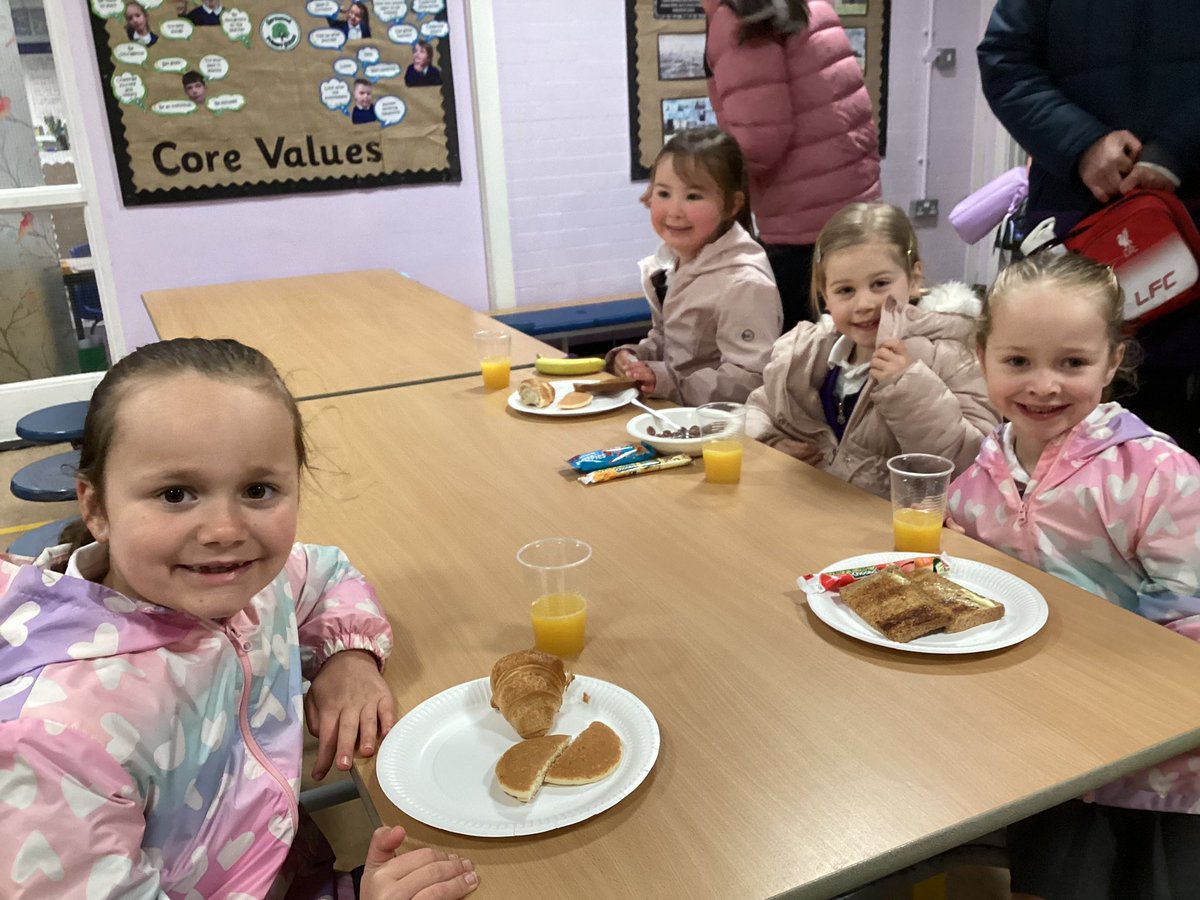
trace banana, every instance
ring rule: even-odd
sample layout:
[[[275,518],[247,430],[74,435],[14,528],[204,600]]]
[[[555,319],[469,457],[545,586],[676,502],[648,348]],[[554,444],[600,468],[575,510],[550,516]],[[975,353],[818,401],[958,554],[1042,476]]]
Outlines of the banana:
[[[538,372],[551,375],[579,375],[595,373],[604,370],[604,359],[594,357],[568,358],[551,358],[538,356],[535,362],[535,367]]]

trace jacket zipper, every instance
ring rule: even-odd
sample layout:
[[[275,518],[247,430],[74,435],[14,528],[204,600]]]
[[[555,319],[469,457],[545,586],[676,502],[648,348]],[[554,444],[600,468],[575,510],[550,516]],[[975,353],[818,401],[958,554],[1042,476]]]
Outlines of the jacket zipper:
[[[230,642],[238,658],[243,676],[243,683],[239,706],[239,726],[244,742],[256,760],[281,788],[287,798],[292,827],[293,837],[298,833],[299,824],[298,815],[298,802],[290,782],[281,774],[258,744],[253,736],[248,718],[249,693],[252,680],[252,673],[247,653],[251,646],[250,641],[244,641],[236,628],[228,625],[221,631]]]
[[[845,407],[846,407],[847,397],[838,398],[838,406],[836,419],[838,425],[845,426],[846,422]]]

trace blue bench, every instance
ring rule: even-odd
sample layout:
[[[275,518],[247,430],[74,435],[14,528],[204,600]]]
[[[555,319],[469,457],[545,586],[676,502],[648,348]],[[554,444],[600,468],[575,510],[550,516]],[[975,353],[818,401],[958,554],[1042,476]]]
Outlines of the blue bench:
[[[11,493],[20,499],[37,502],[55,502],[75,499],[75,472],[80,462],[80,451],[73,450],[35,461],[23,467],[12,476],[10,487]]]
[[[49,443],[74,442],[82,439],[84,422],[90,401],[76,401],[48,407],[32,412],[19,419],[16,425],[16,433],[19,438],[36,443]]]
[[[542,309],[498,314],[493,317],[513,329],[547,342],[559,342],[564,352],[569,351],[570,340],[586,337],[618,338],[623,337],[642,336],[649,327],[651,319],[649,303],[643,296],[624,299],[597,301],[559,306]]]
[[[73,516],[46,524],[34,529],[25,532],[10,545],[8,552],[14,555],[35,558],[46,548],[57,545],[60,540],[60,534],[65,526],[79,520],[80,516]]]

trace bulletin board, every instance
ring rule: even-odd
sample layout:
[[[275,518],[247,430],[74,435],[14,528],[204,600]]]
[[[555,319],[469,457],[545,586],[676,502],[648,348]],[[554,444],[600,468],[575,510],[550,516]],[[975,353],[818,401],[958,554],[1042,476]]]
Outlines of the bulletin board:
[[[89,0],[99,70],[124,203],[134,205],[461,180],[446,0],[239,0],[236,6],[217,0]]]
[[[649,167],[665,141],[682,129],[718,124],[707,94],[705,57],[705,17],[700,0],[626,0],[627,52],[632,180],[643,180],[649,177]],[[881,155],[886,147],[886,107],[889,0],[857,0],[857,2],[834,2],[864,74],[864,81],[871,97],[879,131]]]

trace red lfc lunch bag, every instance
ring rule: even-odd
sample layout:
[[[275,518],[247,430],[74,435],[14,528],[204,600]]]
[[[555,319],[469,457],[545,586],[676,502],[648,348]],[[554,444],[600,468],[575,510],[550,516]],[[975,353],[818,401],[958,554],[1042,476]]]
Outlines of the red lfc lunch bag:
[[[1154,190],[1135,190],[1081,221],[1062,241],[1067,248],[1113,268],[1125,294],[1124,318],[1127,324],[1135,328],[1183,306],[1200,297],[1200,234],[1182,202],[1173,193]]]

